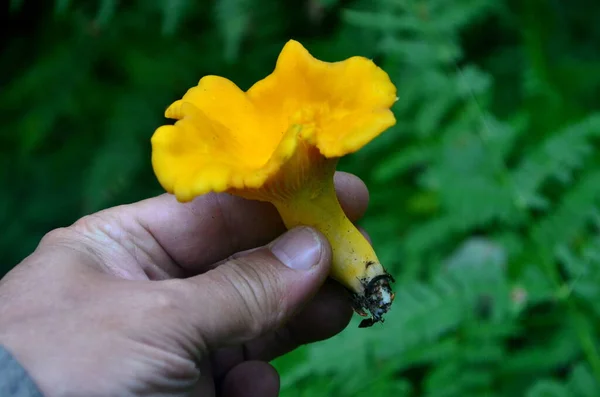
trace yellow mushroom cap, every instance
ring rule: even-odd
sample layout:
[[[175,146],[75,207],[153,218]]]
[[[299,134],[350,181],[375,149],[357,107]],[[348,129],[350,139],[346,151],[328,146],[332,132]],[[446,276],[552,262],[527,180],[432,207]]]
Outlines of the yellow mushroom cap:
[[[368,59],[361,57],[352,57],[343,61],[330,63],[316,59],[297,41],[290,40],[282,49],[273,72],[244,92],[229,80],[216,76],[205,76],[179,100],[173,103],[166,111],[165,117],[177,120],[174,125],[159,126],[152,138],[152,163],[156,176],[165,190],[173,194],[181,201],[190,201],[196,196],[212,191],[221,192],[230,190],[259,189],[271,177],[277,173],[303,143],[314,147],[326,158],[338,158],[358,150],[395,123],[395,118],[390,109],[396,99],[396,89],[385,72]]]

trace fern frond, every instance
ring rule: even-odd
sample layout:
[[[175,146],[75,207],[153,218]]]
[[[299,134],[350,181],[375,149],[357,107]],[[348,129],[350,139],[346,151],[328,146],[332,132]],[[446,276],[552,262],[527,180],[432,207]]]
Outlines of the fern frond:
[[[536,382],[527,392],[525,397],[572,397],[572,395],[569,391],[567,387],[562,383],[552,379],[545,379]]]
[[[595,397],[600,395],[600,381],[594,377],[588,365],[584,363],[577,363],[570,373],[567,383],[569,389],[574,397]]]
[[[225,59],[231,62],[237,58],[242,41],[250,24],[253,2],[252,0],[221,0],[215,3],[215,18],[218,24],[219,29],[224,41],[224,45],[223,50]]]
[[[540,246],[553,251],[562,244],[570,244],[582,230],[587,222],[597,210],[597,206],[600,198],[600,171],[593,170],[581,177],[580,181],[569,191],[565,195],[560,202],[559,206],[549,215],[536,224],[532,229],[532,235],[534,239]]]
[[[97,26],[102,27],[108,24],[115,13],[118,5],[119,0],[101,0],[99,8],[95,18],[95,22]]]
[[[532,208],[545,208],[548,200],[540,196],[539,190],[543,184],[552,177],[564,183],[569,183],[575,170],[580,169],[594,152],[594,148],[589,140],[593,137],[600,136],[600,114],[593,114],[578,123],[569,126],[549,138],[530,153],[525,153],[522,161],[512,173],[512,178],[521,198],[526,205]]]
[[[383,183],[392,181],[394,178],[398,177],[411,168],[422,166],[429,162],[433,159],[437,148],[420,145],[418,146],[414,145],[398,152],[393,152],[387,156],[381,159],[380,163],[374,170],[374,179],[378,182]]]
[[[182,19],[186,12],[191,6],[190,0],[164,0],[162,4],[162,12],[163,16],[162,33],[166,35],[170,35],[174,34]]]

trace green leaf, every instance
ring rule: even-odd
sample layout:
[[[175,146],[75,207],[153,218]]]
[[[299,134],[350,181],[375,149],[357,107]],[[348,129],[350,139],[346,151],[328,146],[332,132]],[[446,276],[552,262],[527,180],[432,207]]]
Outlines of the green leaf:
[[[570,391],[577,397],[597,397],[600,393],[600,384],[598,380],[594,378],[587,364],[583,363],[579,363],[574,367],[569,376],[568,385]]]
[[[104,27],[110,22],[114,15],[116,11],[118,4],[118,0],[100,0],[100,6],[97,12],[95,19],[95,23],[100,27]]]
[[[253,2],[249,0],[221,0],[215,4],[215,18],[218,24],[222,36],[224,40],[224,45],[223,50],[225,59],[230,62],[235,61],[238,57],[242,42],[248,29],[251,20],[252,4]]]
[[[552,380],[540,380],[526,392],[526,397],[568,397],[572,396],[568,389],[562,384],[556,381]]]
[[[170,36],[174,34],[176,30],[184,16],[186,11],[191,8],[191,4],[189,0],[167,0],[162,2],[163,7],[162,10],[163,14],[163,18],[162,33],[165,35]]]

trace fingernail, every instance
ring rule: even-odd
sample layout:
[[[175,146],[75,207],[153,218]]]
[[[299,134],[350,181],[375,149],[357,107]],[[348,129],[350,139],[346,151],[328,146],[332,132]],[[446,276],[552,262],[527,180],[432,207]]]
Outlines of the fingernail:
[[[317,264],[320,260],[322,248],[321,242],[317,235],[310,228],[302,227],[291,230],[272,243],[271,252],[285,265],[290,268],[298,270],[307,270]]]

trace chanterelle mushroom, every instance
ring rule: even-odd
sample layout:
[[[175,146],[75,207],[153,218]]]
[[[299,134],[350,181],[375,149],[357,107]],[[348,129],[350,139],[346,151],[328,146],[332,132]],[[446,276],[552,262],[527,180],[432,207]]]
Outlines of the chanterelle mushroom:
[[[396,100],[396,89],[386,73],[365,57],[352,57],[340,62],[328,63],[316,59],[299,43],[292,40],[287,43],[280,54],[274,72],[244,92],[224,77],[204,76],[200,82],[166,110],[166,117],[178,120],[173,124],[159,127],[152,138],[152,163],[157,178],[166,191],[173,193],[181,203],[208,192],[225,192],[251,199],[271,202],[277,208],[287,228],[303,225],[315,227],[327,237],[333,249],[333,262],[330,276],[352,291],[355,310],[365,317],[369,311],[372,317],[361,322],[361,326],[369,326],[378,321],[389,309],[394,297],[390,285],[393,279],[380,263],[371,245],[344,214],[335,194],[333,176],[340,157],[358,150],[397,122],[390,108]]]

